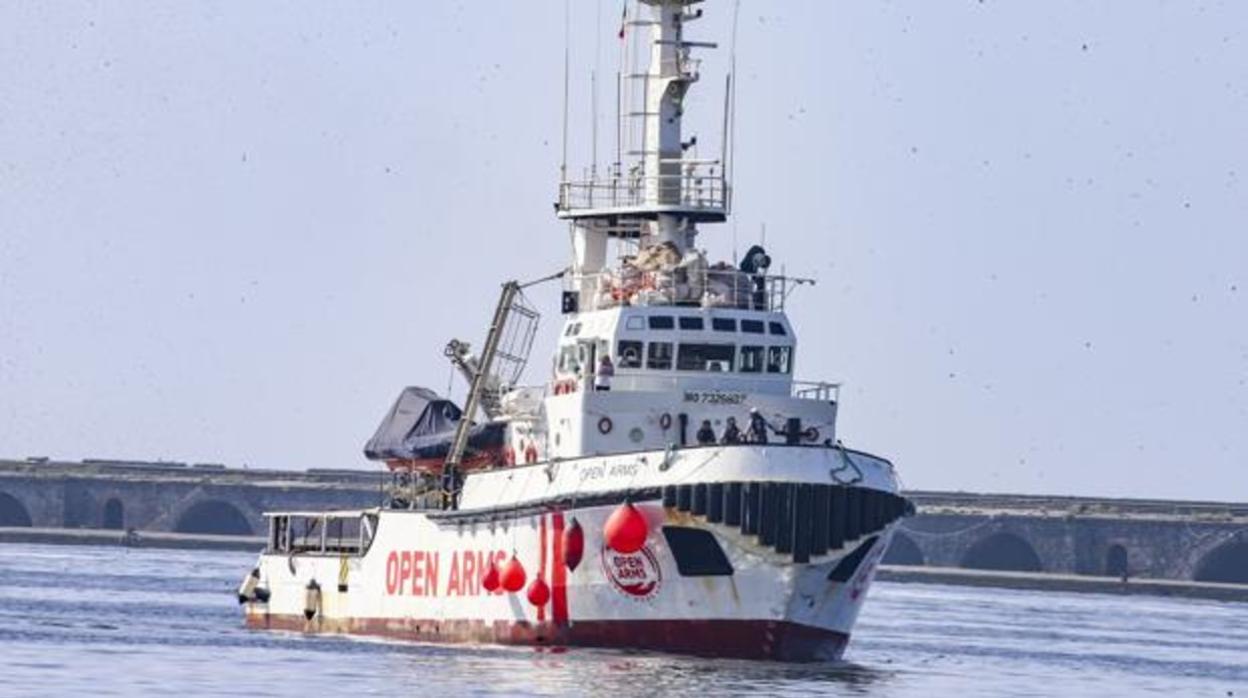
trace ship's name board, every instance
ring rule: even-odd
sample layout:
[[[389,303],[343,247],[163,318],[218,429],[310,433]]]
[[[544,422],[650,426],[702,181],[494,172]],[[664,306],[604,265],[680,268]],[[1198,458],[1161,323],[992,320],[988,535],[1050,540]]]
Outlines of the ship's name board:
[[[716,405],[738,405],[746,402],[747,394],[742,392],[714,391],[684,391],[683,402]]]
[[[492,593],[482,589],[481,582],[488,570],[492,559],[497,568],[501,568],[506,559],[505,551],[452,551],[447,566],[442,565],[444,558],[440,551],[418,550],[392,551],[387,558],[385,581],[387,595],[424,597],[449,596],[478,596]],[[502,590],[496,590],[493,594],[501,594]]]

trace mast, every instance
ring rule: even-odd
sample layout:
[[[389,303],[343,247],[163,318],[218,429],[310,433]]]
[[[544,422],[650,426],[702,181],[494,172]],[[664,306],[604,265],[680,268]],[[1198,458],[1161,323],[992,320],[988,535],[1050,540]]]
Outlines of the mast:
[[[728,215],[728,185],[721,160],[690,157],[696,150],[696,136],[685,140],[683,130],[684,104],[688,91],[699,78],[699,61],[692,56],[695,49],[716,47],[713,43],[690,41],[685,36],[686,24],[703,16],[701,9],[691,9],[700,0],[640,0],[638,17],[626,18],[624,32],[642,32],[646,66],[621,65],[616,99],[624,105],[617,109],[617,140],[638,144],[640,149],[620,153],[622,162],[603,171],[591,167],[587,180],[571,180],[563,170],[556,209],[558,218],[570,221],[573,229],[573,274],[582,279],[581,294],[591,291],[591,277],[604,269],[609,238],[643,238],[643,244],[671,243],[682,255],[693,246],[699,223],[722,223]]]

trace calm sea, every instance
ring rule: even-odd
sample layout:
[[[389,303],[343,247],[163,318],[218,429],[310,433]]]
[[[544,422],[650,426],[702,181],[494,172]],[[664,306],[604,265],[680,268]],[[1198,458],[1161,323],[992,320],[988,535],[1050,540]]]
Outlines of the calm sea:
[[[0,544],[0,696],[311,696],[330,695],[436,696],[469,694],[642,696],[660,693],[702,694],[920,696],[1024,696],[1087,695],[1248,696],[1248,605],[1154,598],[1083,595],[879,583],[874,587],[844,664],[789,665],[588,650],[554,653],[518,648],[432,646],[243,630],[232,591],[256,556],[248,554]]]

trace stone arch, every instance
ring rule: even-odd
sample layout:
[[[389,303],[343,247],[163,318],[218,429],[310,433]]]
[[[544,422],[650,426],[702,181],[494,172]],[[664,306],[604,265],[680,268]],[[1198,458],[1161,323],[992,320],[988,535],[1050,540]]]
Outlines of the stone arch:
[[[1129,573],[1129,556],[1126,547],[1121,544],[1112,544],[1106,551],[1104,570],[1105,575],[1113,577],[1122,577]]]
[[[987,536],[973,543],[963,556],[960,565],[965,568],[991,570],[1031,572],[1039,572],[1043,570],[1039,557],[1030,543],[1016,534],[1005,532],[999,532]]]
[[[209,499],[199,501],[185,510],[178,518],[174,527],[174,532],[225,535],[252,535],[254,531],[245,514],[235,505],[223,500]]]
[[[101,528],[108,529],[119,530],[125,528],[124,505],[119,498],[114,497],[107,500],[104,506],[101,521]]]
[[[1248,541],[1238,538],[1218,546],[1201,558],[1194,575],[1194,581],[1248,584]]]
[[[920,566],[925,565],[925,556],[916,542],[905,534],[899,532],[894,535],[882,560],[882,564]]]
[[[0,492],[0,527],[32,527],[32,520],[26,507],[15,497],[4,492]]]

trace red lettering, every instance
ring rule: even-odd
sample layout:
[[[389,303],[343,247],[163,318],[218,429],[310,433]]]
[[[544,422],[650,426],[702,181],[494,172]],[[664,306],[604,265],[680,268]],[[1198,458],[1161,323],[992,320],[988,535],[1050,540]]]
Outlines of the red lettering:
[[[433,596],[437,596],[437,581],[439,577],[438,571],[439,561],[439,552],[429,552],[425,554],[425,577],[428,582],[426,589],[427,594]]]
[[[475,564],[476,572],[473,583],[474,587],[474,594],[479,594],[481,589],[481,582],[488,571],[489,567],[489,562],[492,558],[492,555],[483,551],[478,551],[476,554]]]
[[[507,552],[500,550],[494,553],[494,563],[497,568],[501,570],[507,559]],[[505,591],[501,586],[493,592],[496,595],[501,595],[505,593]]]
[[[425,595],[425,590],[421,583],[422,579],[422,562],[425,558],[425,553],[422,551],[413,551],[412,556],[413,562],[412,567],[411,590],[411,594],[415,596]]]
[[[447,596],[456,595],[462,595],[460,573],[458,565],[458,552],[453,552],[450,567],[450,572],[447,587]]]
[[[387,594],[393,595],[399,585],[398,572],[398,557],[397,552],[392,551],[387,558],[386,567],[386,586]]]
[[[476,595],[479,593],[478,588],[478,578],[475,572],[475,559],[471,551],[464,551],[461,560],[462,567],[461,578],[461,583],[464,588],[463,593],[470,595]],[[454,560],[452,560],[452,567],[454,567]]]
[[[412,577],[413,567],[412,553],[409,551],[403,551],[400,555],[400,559],[398,581],[398,594],[401,595],[404,593],[404,583]]]

